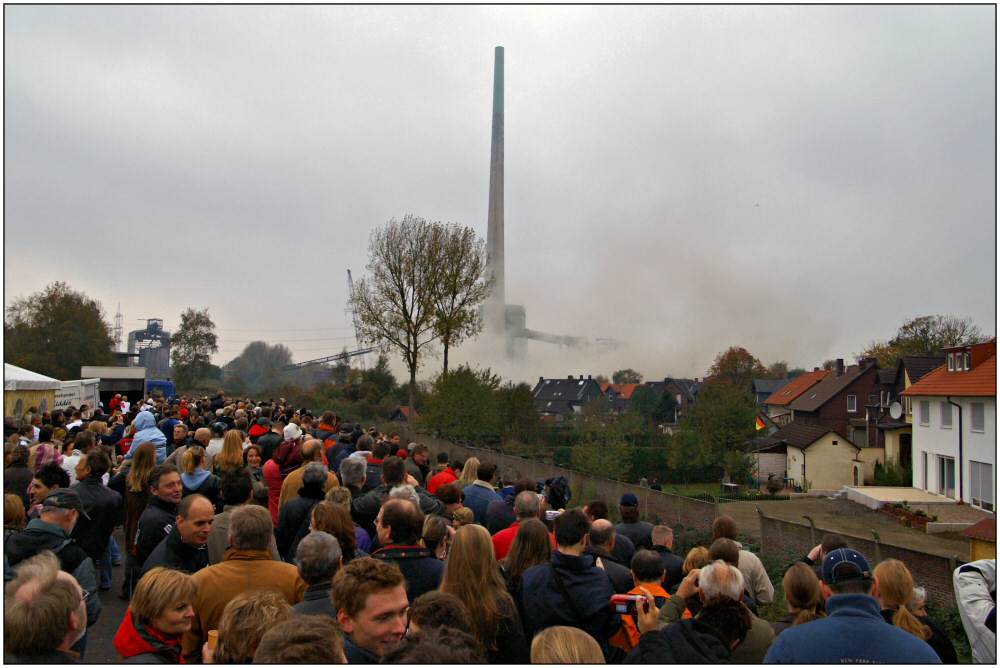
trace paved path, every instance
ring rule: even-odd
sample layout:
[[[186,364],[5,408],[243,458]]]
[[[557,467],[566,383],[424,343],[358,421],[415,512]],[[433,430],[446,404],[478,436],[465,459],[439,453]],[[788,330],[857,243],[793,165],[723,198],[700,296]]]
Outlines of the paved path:
[[[803,515],[810,515],[822,536],[822,530],[831,530],[843,534],[871,540],[873,530],[878,531],[881,542],[948,557],[954,555],[964,560],[970,560],[970,547],[967,539],[952,533],[942,534],[929,534],[910,528],[862,505],[845,499],[830,499],[826,497],[812,497],[785,501],[736,502],[720,505],[720,513],[732,515],[741,531],[760,541],[760,525],[755,506],[759,506],[766,516],[793,522],[809,526]]]
[[[129,603],[118,598],[124,579],[124,548],[122,527],[117,527],[115,535],[120,550],[123,554],[123,564],[113,569],[113,584],[111,590],[98,592],[104,607],[98,622],[88,629],[88,636],[87,647],[84,657],[85,663],[119,663],[120,659],[113,646],[113,639],[124,617]]]

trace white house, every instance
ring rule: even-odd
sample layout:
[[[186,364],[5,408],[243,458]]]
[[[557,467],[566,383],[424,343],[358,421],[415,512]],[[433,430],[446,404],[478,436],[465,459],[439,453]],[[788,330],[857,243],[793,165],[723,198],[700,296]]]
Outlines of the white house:
[[[996,339],[988,343],[945,349],[946,362],[900,394],[911,399],[913,414],[913,483],[915,487],[961,501],[990,512],[995,511],[996,469]]]

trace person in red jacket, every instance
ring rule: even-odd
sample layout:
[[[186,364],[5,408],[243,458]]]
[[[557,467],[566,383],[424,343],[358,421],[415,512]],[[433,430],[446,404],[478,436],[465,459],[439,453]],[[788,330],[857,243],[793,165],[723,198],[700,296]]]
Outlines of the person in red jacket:
[[[449,465],[449,453],[442,452],[437,454],[437,467],[440,471],[429,479],[427,486],[428,493],[433,494],[439,486],[449,484],[456,482],[458,478],[455,472]]]

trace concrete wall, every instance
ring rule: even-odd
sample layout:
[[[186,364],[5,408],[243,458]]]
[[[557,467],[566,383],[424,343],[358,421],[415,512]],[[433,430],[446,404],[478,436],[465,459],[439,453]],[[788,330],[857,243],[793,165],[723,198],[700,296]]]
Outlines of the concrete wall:
[[[953,571],[963,562],[956,557],[949,558],[933,555],[886,543],[875,544],[874,538],[864,538],[842,534],[849,547],[858,550],[868,558],[873,567],[885,558],[894,558],[904,562],[912,574],[917,585],[925,587],[929,598],[939,605],[955,606],[955,601],[952,580]],[[761,516],[761,555],[783,556],[788,550],[797,555],[804,555],[821,541],[827,530],[818,526],[813,530],[809,525]]]
[[[717,514],[716,504],[680,496],[667,491],[659,492],[635,485],[597,477],[514,456],[506,455],[494,451],[457,445],[450,442],[423,434],[414,434],[411,426],[404,425],[405,438],[428,445],[432,454],[442,451],[448,452],[452,459],[475,457],[481,461],[496,464],[500,473],[509,468],[513,468],[519,477],[527,477],[537,480],[561,475],[567,478],[573,493],[572,505],[582,507],[587,501],[599,498],[605,501],[609,507],[616,507],[622,495],[628,492],[634,493],[640,501],[640,512],[647,517],[658,517],[664,524],[673,525],[678,523],[703,531],[709,531]]]

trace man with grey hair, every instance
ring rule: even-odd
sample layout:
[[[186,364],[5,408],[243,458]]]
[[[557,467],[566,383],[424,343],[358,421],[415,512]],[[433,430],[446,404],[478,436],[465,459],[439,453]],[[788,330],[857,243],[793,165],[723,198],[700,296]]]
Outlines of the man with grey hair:
[[[713,601],[721,598],[733,601],[742,601],[744,586],[744,578],[740,569],[720,559],[711,562],[700,569],[693,569],[678,587],[676,594],[667,599],[660,612],[660,626],[680,619],[686,608],[685,599],[697,594],[703,605],[702,612],[711,605]],[[752,615],[752,624],[744,639],[732,651],[732,663],[749,664],[761,664],[775,636],[771,624],[760,618]]]
[[[635,586],[630,568],[618,563],[611,553],[616,537],[615,525],[608,520],[600,519],[592,522],[588,535],[589,543],[584,550],[584,554],[591,554],[598,558],[609,578],[616,594],[626,594]]]
[[[210,471],[212,470],[214,458],[211,454],[207,453],[207,448],[212,438],[212,431],[206,427],[201,427],[196,429],[192,438],[192,445],[200,445],[206,448],[206,455],[201,464],[200,468]],[[172,451],[164,463],[170,464],[180,468],[183,461],[183,456],[189,446],[187,445],[181,445]]]
[[[202,647],[208,630],[217,628],[225,607],[236,595],[250,587],[268,587],[276,589],[292,606],[302,601],[307,586],[294,565],[271,560],[268,548],[273,532],[273,526],[269,512],[261,506],[245,505],[232,510],[229,534],[232,547],[226,551],[222,562],[202,569],[193,575],[197,593],[193,605],[195,613],[191,628],[183,637],[182,653],[188,663],[200,662]]]
[[[531,518],[538,518],[541,506],[540,499],[534,491],[525,490],[518,493],[514,500],[514,509],[516,520],[514,524],[498,532],[492,536],[492,540],[497,560],[501,560],[507,556],[521,522]]]
[[[420,508],[420,500],[414,486],[408,484],[392,488],[389,494],[389,499],[398,498],[405,499],[411,501],[416,507]]]
[[[4,663],[57,664],[82,663],[70,648],[83,639],[88,623],[86,599],[98,597],[96,593],[86,594],[75,579],[61,569],[59,559],[46,549],[23,563],[16,576],[7,586],[4,598]]]
[[[321,462],[310,462],[302,468],[302,486],[298,491],[298,496],[288,501],[280,511],[278,525],[275,536],[279,554],[288,562],[293,562],[297,544],[307,533],[313,506],[320,501],[324,500],[329,471]]]
[[[364,495],[363,488],[366,478],[367,465],[363,458],[348,457],[341,462],[339,469],[339,474],[342,485],[346,487],[351,493],[352,500],[355,500]]]
[[[322,531],[315,531],[310,533],[300,541],[296,554],[296,563],[300,576],[308,585],[303,601],[293,607],[294,613],[304,615],[327,615],[336,619],[337,611],[331,598],[332,579],[342,564],[342,550],[336,538]]]

